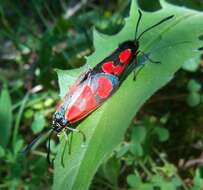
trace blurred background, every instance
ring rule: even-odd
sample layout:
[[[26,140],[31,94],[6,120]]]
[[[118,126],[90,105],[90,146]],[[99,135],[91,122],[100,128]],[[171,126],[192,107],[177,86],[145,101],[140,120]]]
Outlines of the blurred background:
[[[19,155],[19,151],[44,129],[51,127],[52,114],[54,113],[56,104],[59,99],[59,92],[56,73],[53,68],[68,69],[75,68],[85,63],[84,57],[94,52],[92,33],[93,27],[106,34],[114,34],[120,30],[124,23],[124,17],[128,15],[130,0],[113,0],[115,1],[101,0],[10,0],[2,1],[0,3],[0,137],[0,189],[19,190],[51,189],[53,170],[46,162],[46,143],[41,143],[29,154],[25,156]],[[152,183],[159,189],[170,189],[199,190],[203,189],[203,139],[203,93],[202,89],[203,75],[203,56],[187,62],[170,83],[148,100],[135,118],[133,123],[127,132],[125,140],[110,158],[103,163],[92,181],[91,190],[98,190],[153,189]],[[167,0],[169,3],[198,10],[203,12],[203,0]],[[138,4],[142,10],[152,12],[158,10],[162,7],[158,0],[149,1],[145,0],[139,0]],[[57,138],[51,140],[51,150],[54,155],[57,149]],[[150,176],[152,180],[148,182],[146,176]],[[130,143],[133,143],[134,149],[130,149]],[[138,127],[133,128],[134,124]]]

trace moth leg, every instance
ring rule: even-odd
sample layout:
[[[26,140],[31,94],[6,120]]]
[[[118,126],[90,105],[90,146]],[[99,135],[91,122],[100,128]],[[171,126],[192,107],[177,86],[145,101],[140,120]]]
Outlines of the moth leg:
[[[61,164],[63,167],[64,168],[65,167],[64,160],[65,152],[68,142],[68,137],[65,130],[63,130],[63,132],[65,139],[65,143],[61,157]]]
[[[135,81],[137,76],[144,67],[146,65],[142,64],[136,73],[136,70],[133,71],[134,76],[133,77],[134,82]]]
[[[51,150],[51,144],[50,146],[51,142],[51,138],[49,135],[48,142],[47,157],[47,161],[50,166],[51,164],[50,156]]]
[[[79,132],[77,133],[81,134],[84,144],[86,141],[86,137],[83,131],[81,131],[81,130],[68,127],[65,128],[73,132]]]
[[[86,136],[85,135],[81,130],[68,127],[65,127],[62,131],[62,132],[64,135],[65,139],[65,143],[61,157],[61,164],[64,168],[65,167],[64,160],[65,155],[65,151],[68,144],[68,150],[69,154],[71,154],[71,150],[73,137],[73,132],[77,132],[81,134],[82,136],[83,142],[87,141],[86,140]],[[70,136],[69,138],[66,132],[67,128],[70,132],[71,131]]]
[[[71,131],[70,136],[70,137],[68,141],[69,149],[68,148],[69,152],[67,153],[71,154],[72,148],[71,150],[72,146],[73,134]]]
[[[148,60],[152,63],[156,64],[160,64],[161,62],[160,61],[156,61],[150,58],[149,55],[141,51],[138,51],[138,53],[140,53]]]
[[[47,152],[47,161],[49,165],[53,166],[54,161],[54,157],[51,161],[51,157],[50,159],[51,155],[51,137],[53,133],[53,131],[52,131],[49,136],[48,139],[48,145],[47,149],[48,147]]]
[[[134,82],[135,81],[137,76],[143,68],[144,68],[145,64],[142,64],[136,73],[136,69],[134,69],[133,74],[134,75],[133,78]],[[137,52],[136,53],[136,65],[138,65],[139,64],[138,59],[138,54],[141,52],[139,51]]]
[[[65,155],[65,151],[67,147],[68,144],[68,153],[71,154],[72,142],[73,137],[73,133],[71,130],[70,137],[68,137],[66,131],[66,127],[63,131],[63,132],[65,139],[65,143],[62,154],[61,159],[61,164],[64,168],[65,166],[64,161]]]

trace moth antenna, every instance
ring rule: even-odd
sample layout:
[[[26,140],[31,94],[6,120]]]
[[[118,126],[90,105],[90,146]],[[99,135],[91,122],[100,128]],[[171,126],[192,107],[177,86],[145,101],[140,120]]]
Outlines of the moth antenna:
[[[137,21],[135,35],[135,39],[137,39],[137,35],[140,22],[141,21],[142,13],[139,8],[138,10],[139,16]]]
[[[35,144],[42,136],[42,134],[41,134],[34,139],[33,140],[31,143],[26,146],[24,150],[21,151],[22,154],[27,154],[32,148]]]
[[[172,16],[169,16],[163,19],[157,23],[146,29],[141,33],[137,39],[138,41],[143,35],[143,34],[150,30],[163,23],[168,20],[172,19],[174,16],[175,15],[170,15]]]
[[[51,150],[51,138],[53,134],[54,130],[53,132],[53,129],[49,135],[48,142],[47,155],[47,161],[50,166],[51,164],[50,156]]]
[[[34,139],[33,138],[32,142],[27,145],[24,149],[25,150],[23,150],[19,153],[26,154],[27,154],[37,142],[40,138],[41,140],[41,137],[45,135],[45,134],[50,132],[51,131],[53,130],[51,129],[50,128],[47,132],[47,130],[43,132],[38,136]]]

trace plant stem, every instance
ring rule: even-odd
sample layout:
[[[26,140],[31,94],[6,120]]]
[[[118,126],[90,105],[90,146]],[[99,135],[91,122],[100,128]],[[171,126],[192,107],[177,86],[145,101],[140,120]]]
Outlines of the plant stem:
[[[97,181],[97,182],[102,184],[105,185],[113,190],[119,190],[119,188],[115,186],[114,186],[111,184],[107,182],[105,182],[107,181],[101,178],[99,178],[95,180]]]
[[[36,155],[46,158],[47,157],[47,153],[46,153],[40,151],[34,150],[31,152],[35,155]]]
[[[189,189],[185,184],[181,177],[179,176],[177,172],[176,171],[175,175],[181,182],[183,187],[185,190],[189,190]],[[167,164],[168,162],[165,158],[161,157],[158,150],[155,148],[154,147],[154,152],[157,154],[164,164]]]
[[[150,179],[152,176],[152,174],[151,173],[142,161],[140,161],[138,162],[140,166],[143,170],[148,176]]]
[[[17,138],[19,128],[22,115],[23,112],[27,102],[29,98],[30,92],[28,92],[28,94],[27,92],[25,96],[24,96],[22,104],[17,115],[14,127],[13,134],[13,136],[12,143],[14,149]]]

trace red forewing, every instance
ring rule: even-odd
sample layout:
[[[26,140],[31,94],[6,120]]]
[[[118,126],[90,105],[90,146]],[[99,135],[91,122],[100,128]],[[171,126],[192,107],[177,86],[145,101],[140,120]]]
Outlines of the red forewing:
[[[66,104],[65,119],[69,121],[69,123],[74,123],[80,120],[93,111],[103,103],[117,88],[119,84],[119,81],[117,77],[110,74],[100,73],[98,74],[92,75],[82,83],[75,88],[71,95],[66,95],[66,101],[65,99]]]
[[[87,115],[90,111],[95,109],[98,105],[95,98],[94,97],[93,91],[89,85],[85,85],[80,91],[80,94],[73,94],[77,97],[73,97],[72,99],[72,103],[71,101],[70,104],[67,109],[66,112],[65,118],[69,121],[73,123]]]

